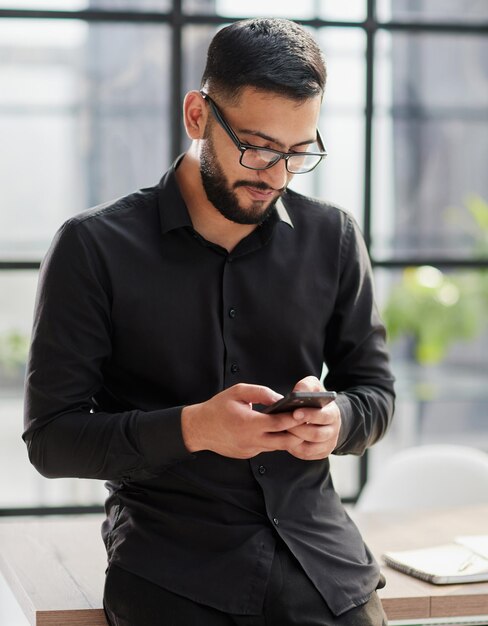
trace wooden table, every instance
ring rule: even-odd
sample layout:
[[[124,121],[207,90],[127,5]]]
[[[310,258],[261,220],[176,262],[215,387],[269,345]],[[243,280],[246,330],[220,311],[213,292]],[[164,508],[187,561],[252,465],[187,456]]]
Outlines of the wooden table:
[[[452,541],[457,535],[488,534],[488,504],[470,508],[404,513],[371,513],[351,514],[359,527],[366,542],[382,566],[382,570],[387,580],[387,585],[379,593],[389,620],[401,620],[425,618],[440,618],[483,615],[488,617],[488,583],[474,583],[458,585],[436,585],[427,583],[392,569],[382,563],[381,554],[388,550],[398,550],[428,547]]]
[[[107,626],[102,606],[102,598],[106,557],[100,531],[102,519],[101,515],[88,515],[75,518],[66,517],[6,519],[0,523],[0,569],[28,620],[34,626]]]
[[[101,517],[92,515],[75,518],[10,519],[0,522],[0,569],[31,624],[38,626],[107,626],[101,607],[104,573],[106,565],[105,553],[100,534]],[[488,532],[488,505],[469,509],[405,514],[351,514],[359,526],[367,543],[379,559],[383,551],[429,546],[451,540],[458,534],[479,534]],[[389,620],[400,620],[443,617],[488,615],[488,583],[478,584],[439,586],[428,584],[395,571],[385,566],[383,571],[387,579],[387,586],[379,592]]]

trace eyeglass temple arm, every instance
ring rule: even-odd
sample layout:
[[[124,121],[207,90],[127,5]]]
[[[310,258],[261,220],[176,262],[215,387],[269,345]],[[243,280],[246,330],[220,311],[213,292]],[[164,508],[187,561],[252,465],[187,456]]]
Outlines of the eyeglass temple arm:
[[[317,126],[317,141],[319,145],[320,150],[324,153],[324,156],[327,156],[327,150],[325,146],[324,141],[320,132],[319,128]]]
[[[225,120],[219,110],[217,106],[212,99],[208,94],[202,90],[199,91],[201,95],[209,104],[213,113],[217,120],[226,131],[239,150],[242,150],[242,145],[239,139],[233,130]]]

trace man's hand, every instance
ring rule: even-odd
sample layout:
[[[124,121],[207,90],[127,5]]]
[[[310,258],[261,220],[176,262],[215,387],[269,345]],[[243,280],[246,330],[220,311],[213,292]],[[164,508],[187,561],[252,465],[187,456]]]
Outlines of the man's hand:
[[[296,425],[288,430],[300,441],[297,445],[292,445],[288,451],[295,457],[305,460],[318,460],[328,457],[336,447],[341,427],[341,417],[339,409],[334,401],[320,409],[308,408],[300,408],[293,411],[293,416],[296,421]],[[294,391],[324,391],[324,387],[316,377],[310,376],[303,379],[296,384]]]
[[[301,417],[291,413],[285,413],[270,415],[254,411],[251,406],[256,403],[269,405],[283,397],[267,387],[241,383],[225,390],[203,403],[184,407],[182,414],[182,431],[185,444],[190,452],[209,450],[227,457],[245,459],[253,457],[262,452],[281,450],[287,450],[293,454],[295,449],[308,443],[306,436],[312,437],[306,431],[302,434],[295,430],[304,422],[311,419],[307,412]]]

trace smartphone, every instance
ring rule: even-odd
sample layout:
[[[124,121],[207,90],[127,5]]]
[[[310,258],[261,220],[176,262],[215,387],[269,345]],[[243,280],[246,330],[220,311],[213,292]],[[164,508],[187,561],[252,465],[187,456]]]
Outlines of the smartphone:
[[[322,392],[291,392],[273,404],[268,406],[263,409],[263,413],[275,413],[290,412],[298,408],[303,407],[321,408],[336,398],[337,394],[333,391],[326,391]]]

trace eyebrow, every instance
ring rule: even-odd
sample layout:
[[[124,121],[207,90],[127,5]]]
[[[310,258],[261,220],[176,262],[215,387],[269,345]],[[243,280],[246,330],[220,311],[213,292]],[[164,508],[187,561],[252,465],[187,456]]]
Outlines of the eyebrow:
[[[235,132],[242,134],[248,134],[258,137],[276,144],[278,146],[285,148],[286,146],[275,138],[268,135],[260,131],[242,128]],[[293,148],[305,145],[309,145],[315,143],[317,140],[317,136],[313,139],[309,140],[305,140],[301,142],[292,145],[288,148]]]

